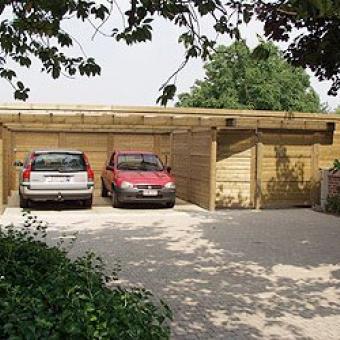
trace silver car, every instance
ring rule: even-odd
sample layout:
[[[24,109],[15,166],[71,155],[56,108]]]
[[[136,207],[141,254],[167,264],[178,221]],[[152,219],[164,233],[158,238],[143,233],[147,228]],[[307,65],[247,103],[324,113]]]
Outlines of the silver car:
[[[19,177],[20,208],[28,208],[30,201],[48,201],[81,200],[84,206],[90,208],[92,204],[94,185],[94,174],[87,157],[83,152],[70,150],[36,150],[31,152],[26,158],[24,163],[16,162],[16,165],[22,166]]]

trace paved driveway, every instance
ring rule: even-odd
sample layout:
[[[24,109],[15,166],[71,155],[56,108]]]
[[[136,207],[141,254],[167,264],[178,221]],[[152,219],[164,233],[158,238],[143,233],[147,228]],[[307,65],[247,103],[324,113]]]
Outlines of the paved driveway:
[[[78,239],[71,255],[82,254],[91,248],[104,257],[110,265],[119,259],[123,269],[120,275],[122,284],[142,285],[168,301],[174,312],[173,339],[340,339],[340,218],[315,212],[305,209],[253,211],[244,210],[222,211],[210,213],[190,205],[180,205],[175,209],[113,209],[109,207],[95,207],[92,211],[80,210],[66,210],[56,211],[48,209],[36,212],[38,216],[50,222],[50,235],[53,239],[61,232],[79,232]],[[20,221],[21,217],[18,208],[8,208],[2,219],[3,223]]]

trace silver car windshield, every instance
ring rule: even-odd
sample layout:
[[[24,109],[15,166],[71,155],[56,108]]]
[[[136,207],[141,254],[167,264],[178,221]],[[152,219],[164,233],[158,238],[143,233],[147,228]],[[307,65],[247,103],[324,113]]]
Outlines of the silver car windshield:
[[[45,154],[39,154],[35,156],[31,163],[32,167],[32,171],[52,171],[67,172],[82,171],[86,171],[86,165],[82,154],[57,153],[47,153]]]

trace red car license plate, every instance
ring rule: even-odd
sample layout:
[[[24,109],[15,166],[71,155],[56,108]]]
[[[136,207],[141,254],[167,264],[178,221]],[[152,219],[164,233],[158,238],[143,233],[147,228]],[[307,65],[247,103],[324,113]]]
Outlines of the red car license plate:
[[[143,190],[143,196],[156,196],[158,195],[158,191],[156,190]]]

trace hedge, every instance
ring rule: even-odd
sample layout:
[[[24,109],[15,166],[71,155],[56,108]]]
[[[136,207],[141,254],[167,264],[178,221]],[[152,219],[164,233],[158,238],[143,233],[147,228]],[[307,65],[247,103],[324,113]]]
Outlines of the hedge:
[[[140,339],[168,339],[170,335],[169,321],[171,320],[171,312],[168,306],[162,301],[157,301],[149,291],[135,288],[129,289],[116,285],[112,288],[108,288],[107,281],[111,279],[105,272],[103,261],[93,253],[89,253],[75,260],[71,260],[61,246],[47,246],[46,241],[46,225],[28,213],[23,227],[14,226],[0,227],[0,339]]]

